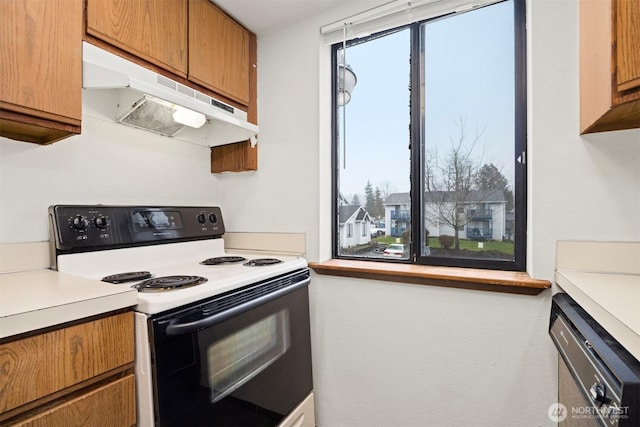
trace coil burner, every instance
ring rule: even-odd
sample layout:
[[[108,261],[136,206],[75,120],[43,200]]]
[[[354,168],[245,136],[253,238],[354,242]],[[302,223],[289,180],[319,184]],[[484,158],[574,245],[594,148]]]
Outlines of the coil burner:
[[[256,259],[252,259],[242,265],[249,266],[257,266],[257,267],[273,265],[276,264],[281,263],[284,261],[274,258],[260,258]]]
[[[200,262],[200,264],[205,265],[211,265],[230,264],[242,262],[246,260],[246,258],[239,256],[222,256],[218,257],[210,258]]]
[[[207,282],[206,278],[199,276],[190,276],[179,275],[175,276],[166,276],[148,279],[132,286],[132,288],[136,289],[141,292],[159,292],[185,288],[195,286]]]
[[[117,284],[125,283],[129,282],[142,280],[152,278],[153,276],[150,272],[146,271],[139,271],[135,272],[128,272],[111,275],[105,277],[101,279],[102,281]]]

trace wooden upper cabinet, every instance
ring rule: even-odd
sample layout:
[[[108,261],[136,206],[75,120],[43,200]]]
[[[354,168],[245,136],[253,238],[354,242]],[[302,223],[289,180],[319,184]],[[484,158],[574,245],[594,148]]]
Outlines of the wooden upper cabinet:
[[[187,15],[188,11],[187,6],[188,0],[87,0],[87,33],[110,44],[183,77],[187,77]]]
[[[640,87],[640,1],[634,0],[622,0],[617,3],[616,19],[617,27],[616,34],[617,40],[617,49],[616,53],[617,65],[617,77],[618,91],[623,91]]]
[[[579,4],[580,12],[580,128],[581,134],[636,128],[640,128],[640,0],[581,0]]]
[[[80,132],[82,109],[82,0],[62,0],[54,1],[32,0],[1,0],[0,5],[0,82],[0,135],[17,140],[47,144]]]
[[[189,58],[188,79],[221,94],[246,106],[249,102],[250,68],[249,49],[250,41],[250,33],[208,0],[191,0],[189,4]]]

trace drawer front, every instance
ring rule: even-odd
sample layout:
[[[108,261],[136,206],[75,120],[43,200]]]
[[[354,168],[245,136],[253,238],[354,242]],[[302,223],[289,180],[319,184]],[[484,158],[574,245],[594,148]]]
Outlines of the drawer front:
[[[296,407],[278,427],[315,427],[315,413],[314,396],[312,392],[305,400]]]
[[[0,346],[0,414],[62,390],[132,362],[134,358],[134,345],[133,312],[129,312],[103,318],[7,343]]]
[[[65,427],[103,426],[107,427],[114,426],[132,426],[136,423],[135,400],[135,382],[133,373],[127,376],[56,406],[14,425],[14,427],[54,427],[58,426]]]

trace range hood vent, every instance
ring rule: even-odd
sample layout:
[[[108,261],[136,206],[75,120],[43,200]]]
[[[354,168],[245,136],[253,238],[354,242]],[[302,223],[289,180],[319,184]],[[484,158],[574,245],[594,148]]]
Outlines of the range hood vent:
[[[156,100],[148,95],[144,95],[141,99],[134,104],[123,114],[118,119],[119,122],[138,128],[152,131],[165,136],[173,137],[187,126],[179,122],[174,119],[174,110],[171,105],[167,105],[161,102],[156,102]]]
[[[114,111],[106,114],[121,123],[150,131],[166,136],[173,137],[209,147],[243,141],[250,139],[255,146],[258,130],[258,126],[248,122],[246,112],[232,106],[125,59],[83,41],[83,87],[88,90],[115,90],[117,94],[117,104]]]

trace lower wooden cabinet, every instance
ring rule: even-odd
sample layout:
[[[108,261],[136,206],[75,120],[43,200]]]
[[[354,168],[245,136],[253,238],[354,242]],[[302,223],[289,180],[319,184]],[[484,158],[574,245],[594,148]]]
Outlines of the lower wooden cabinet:
[[[56,405],[33,416],[12,425],[16,427],[58,426],[62,427],[79,426],[132,426],[136,424],[135,398],[135,381],[133,373],[109,383],[63,403]]]
[[[0,347],[0,425],[41,426],[130,426],[136,424],[135,401],[135,383],[133,371],[134,347],[133,312],[126,312],[92,320],[40,334],[4,343]]]

